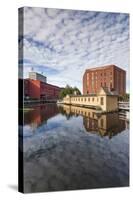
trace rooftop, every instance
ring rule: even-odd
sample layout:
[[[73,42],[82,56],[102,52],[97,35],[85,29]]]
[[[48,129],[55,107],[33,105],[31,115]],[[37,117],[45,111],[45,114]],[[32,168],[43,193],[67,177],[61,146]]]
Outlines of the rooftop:
[[[115,91],[111,91],[107,88],[109,87],[101,87],[101,89],[108,95],[109,95],[113,96],[111,95],[115,96],[116,95],[117,97],[118,93]]]
[[[94,70],[98,71],[96,70],[102,70],[107,69],[111,67],[117,68],[117,69],[125,71],[124,69],[120,68],[113,64],[109,65],[103,66],[91,68],[90,69],[86,69],[86,71],[84,72],[91,71],[96,71]]]
[[[71,97],[88,97],[97,96],[100,92],[102,90],[105,92],[107,96],[118,96],[118,93],[115,91],[111,91],[107,88],[109,87],[101,87],[101,89],[97,94],[91,93],[93,94],[79,95],[68,95]]]
[[[38,75],[46,78],[47,77],[42,74],[37,72],[31,71],[30,70],[29,75],[32,74],[37,74]]]
[[[48,82],[43,82],[40,80],[36,80],[29,78],[25,78],[27,79],[21,79],[25,81],[25,80],[28,81],[36,82],[40,82],[41,85],[47,85],[55,87],[61,89],[60,87],[52,84],[46,83]]]

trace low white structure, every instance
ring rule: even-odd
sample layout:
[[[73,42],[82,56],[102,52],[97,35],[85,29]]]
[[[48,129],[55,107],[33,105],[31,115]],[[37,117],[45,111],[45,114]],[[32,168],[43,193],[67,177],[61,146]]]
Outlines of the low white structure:
[[[88,107],[97,109],[105,112],[109,112],[118,110],[118,95],[113,92],[110,92],[107,88],[103,87],[102,86],[98,94],[81,95],[68,95],[64,98],[62,103],[64,104],[80,106]]]

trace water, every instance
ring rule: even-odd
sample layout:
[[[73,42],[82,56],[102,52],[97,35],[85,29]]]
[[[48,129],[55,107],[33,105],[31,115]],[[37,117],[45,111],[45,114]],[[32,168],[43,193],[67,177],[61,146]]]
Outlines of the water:
[[[84,189],[97,188],[116,187],[129,186],[129,121],[120,113],[114,113],[98,116],[95,114],[94,110],[70,106],[58,106],[54,104],[48,104],[46,105],[33,107],[33,110],[25,111],[24,115],[23,138],[21,132],[20,136],[20,140],[23,140],[24,166],[24,192],[35,192],[56,191],[63,190]],[[22,126],[20,124],[20,130],[22,130]]]

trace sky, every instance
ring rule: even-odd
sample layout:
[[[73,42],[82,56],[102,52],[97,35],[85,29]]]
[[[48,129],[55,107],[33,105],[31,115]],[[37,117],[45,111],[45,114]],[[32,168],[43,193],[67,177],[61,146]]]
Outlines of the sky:
[[[124,13],[116,13],[102,12],[86,11],[72,10],[37,8],[24,7],[24,19],[23,17],[24,26],[23,33],[20,32],[19,37],[19,45],[20,51],[23,47],[23,57],[19,56],[19,70],[21,77],[23,68],[24,79],[28,77],[28,72],[32,70],[44,74],[47,78],[47,82],[64,88],[67,84],[78,87],[82,91],[82,80],[85,70],[94,67],[105,66],[103,65],[114,64],[127,71],[126,84],[127,92],[129,92],[129,15]],[[19,26],[22,26],[21,22]],[[22,17],[20,13],[20,18]]]

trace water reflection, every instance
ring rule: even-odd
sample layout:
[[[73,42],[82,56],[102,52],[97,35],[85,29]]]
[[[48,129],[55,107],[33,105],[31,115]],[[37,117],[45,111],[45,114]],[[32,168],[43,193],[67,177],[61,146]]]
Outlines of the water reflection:
[[[121,113],[115,112],[117,113],[100,114],[96,114],[95,110],[93,109],[79,107],[66,105],[61,105],[57,107],[55,104],[49,104],[51,105],[46,105],[36,106],[32,109],[24,114],[24,125],[28,125],[32,128],[32,132],[34,132],[34,128],[35,129],[43,124],[47,124],[47,120],[55,116],[60,113],[64,116],[65,116],[67,120],[70,120],[72,116],[76,117],[81,116],[83,117],[83,123],[84,127],[88,133],[97,134],[98,134],[102,137],[107,135],[110,139],[117,134],[120,133],[127,128],[129,128],[129,120],[126,120],[126,118],[123,114],[121,117]]]
[[[83,124],[85,128],[88,133],[96,133],[103,137],[103,136],[107,136],[110,138],[111,138],[117,134],[122,132],[127,126],[128,128],[129,120],[128,122],[124,116],[123,116],[122,120],[120,117],[120,113],[116,112],[114,113],[100,114],[96,114],[95,110],[93,109],[86,108],[73,106],[65,105],[59,107],[62,114],[66,115],[67,119],[70,119],[70,117],[75,116],[79,116],[79,115],[83,116]]]
[[[43,123],[43,122],[47,123],[47,120],[52,117],[53,117],[59,113],[58,107],[54,104],[46,105],[48,104],[44,105],[36,106],[32,107],[30,111],[24,113],[24,125],[30,124],[30,126],[37,127]]]
[[[81,108],[72,106],[59,106],[52,104],[41,106],[37,106],[30,110],[24,113],[24,137],[20,137],[21,141],[23,138],[24,170],[24,192],[33,192],[56,191],[62,190],[85,189],[93,188],[114,187],[129,186],[129,137],[128,122],[123,114],[115,113],[104,115],[96,115],[94,110]],[[107,139],[111,137],[111,140]]]

